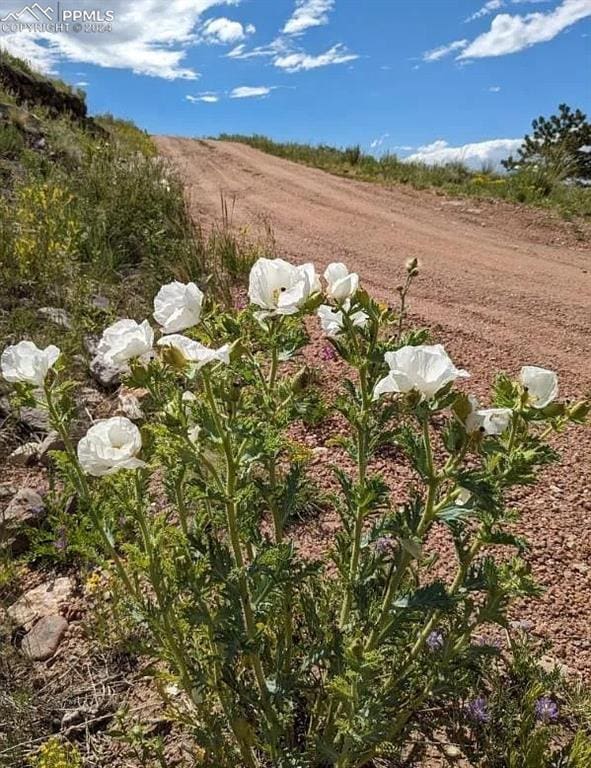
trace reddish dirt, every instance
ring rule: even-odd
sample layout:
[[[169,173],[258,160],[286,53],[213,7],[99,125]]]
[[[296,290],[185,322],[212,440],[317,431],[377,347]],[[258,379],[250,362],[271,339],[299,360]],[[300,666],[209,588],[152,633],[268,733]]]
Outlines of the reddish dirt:
[[[220,212],[220,194],[236,200],[234,223],[247,226],[260,218],[272,225],[279,255],[298,261],[312,260],[321,269],[330,261],[342,260],[359,272],[364,286],[380,299],[394,301],[406,257],[419,257],[422,272],[413,289],[411,310],[415,319],[429,325],[435,339],[444,343],[456,363],[473,374],[468,386],[484,400],[494,373],[502,369],[515,375],[523,364],[538,364],[559,371],[563,396],[576,397],[589,392],[591,385],[591,257],[588,226],[566,223],[550,212],[493,201],[458,200],[404,186],[392,188],[346,179],[270,156],[240,144],[160,137],[157,146],[181,171],[195,218],[214,217]],[[535,574],[547,590],[538,602],[518,609],[514,618],[532,620],[535,635],[553,640],[553,655],[575,673],[591,679],[591,436],[589,428],[577,428],[553,440],[563,455],[562,464],[545,471],[541,483],[532,490],[520,490],[512,500],[523,514],[518,528],[533,543],[530,558]],[[308,524],[298,536],[311,551],[323,548],[335,531],[336,519],[322,517]],[[381,465],[395,485],[404,478],[391,459],[385,459]],[[309,433],[300,437],[312,448],[322,446],[327,435]],[[327,384],[338,379],[339,364],[324,364]],[[327,477],[329,470],[321,451],[317,453],[318,473]],[[310,355],[317,362],[321,341],[316,337]]]

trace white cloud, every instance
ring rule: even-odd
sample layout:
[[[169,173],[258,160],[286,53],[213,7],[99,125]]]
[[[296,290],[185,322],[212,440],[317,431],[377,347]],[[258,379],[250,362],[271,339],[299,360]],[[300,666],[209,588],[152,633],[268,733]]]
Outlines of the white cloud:
[[[404,159],[405,162],[421,162],[431,165],[441,165],[452,162],[462,162],[474,169],[479,169],[484,165],[492,164],[496,169],[500,168],[500,162],[522,145],[523,139],[497,139],[486,141],[466,144],[462,146],[451,146],[445,141],[440,139],[428,145],[418,147],[417,151]]]
[[[488,91],[493,93],[497,93],[501,91],[501,88],[502,87],[494,85],[496,86],[490,86],[488,89]]]
[[[236,0],[137,0],[131,3],[126,0],[110,0],[107,7],[114,12],[113,30],[109,32],[83,34],[40,32],[28,30],[5,34],[0,33],[0,45],[12,53],[27,59],[35,66],[47,72],[54,72],[61,61],[86,63],[104,67],[128,69],[138,74],[154,76],[172,80],[177,78],[196,79],[199,75],[194,69],[184,64],[187,49],[200,41],[195,31],[204,12],[215,6],[235,4]],[[23,7],[23,0],[8,0],[2,3],[3,14]],[[62,0],[62,7],[75,7],[81,5],[71,0]]]
[[[315,56],[302,51],[289,53],[282,55],[276,56],[273,62],[274,66],[291,73],[303,70],[308,70],[334,64],[339,64],[351,61],[359,58],[357,54],[349,53],[341,44],[337,44],[324,53]]]
[[[384,141],[388,138],[390,134],[389,133],[385,133],[380,136],[372,140],[369,145],[371,149],[375,149],[383,145]]]
[[[502,8],[505,4],[504,0],[489,0],[481,8],[470,16],[464,21],[470,22],[492,13],[496,10]]]
[[[219,101],[219,96],[214,92],[203,92],[196,96],[190,95],[186,95],[186,100],[192,103],[204,102],[207,103],[215,103]]]
[[[468,45],[468,40],[462,39],[453,42],[447,45],[444,45],[428,51],[423,54],[423,61],[430,62],[437,61],[453,52],[461,49]]]
[[[591,15],[591,0],[564,0],[554,9],[546,13],[537,12],[524,15],[499,14],[493,19],[490,29],[479,36],[463,49],[458,58],[460,59],[494,57],[517,52],[539,43],[551,40],[565,29],[582,19]]]
[[[75,87],[82,88],[87,87],[89,84],[89,82],[85,81],[80,81],[78,82],[74,83]]]
[[[278,37],[270,43],[266,45],[260,46],[247,50],[245,45],[241,44],[230,50],[226,55],[228,58],[243,59],[247,59],[259,57],[272,57],[283,53],[287,53],[293,50],[284,38]]]
[[[285,24],[283,28],[283,34],[300,34],[309,28],[326,24],[328,23],[328,14],[332,9],[334,5],[334,0],[296,0],[296,7],[292,15]]]
[[[229,94],[230,98],[237,99],[246,98],[263,97],[268,95],[275,87],[273,86],[268,87],[266,86],[241,86],[233,89]]]
[[[334,5],[334,0],[296,0],[296,6],[292,16],[288,19],[279,35],[269,43],[249,49],[241,42],[230,50],[225,56],[234,59],[247,59],[261,57],[268,57],[274,66],[290,73],[313,69],[334,64],[342,64],[358,59],[358,55],[350,52],[339,42],[326,51],[317,55],[311,54],[294,44],[294,39],[310,28],[328,23],[328,14]]]
[[[256,31],[254,25],[250,24],[245,27],[239,22],[231,20],[225,17],[210,19],[204,24],[202,31],[205,38],[208,42],[226,44],[235,44],[245,38],[247,34],[251,34]]]

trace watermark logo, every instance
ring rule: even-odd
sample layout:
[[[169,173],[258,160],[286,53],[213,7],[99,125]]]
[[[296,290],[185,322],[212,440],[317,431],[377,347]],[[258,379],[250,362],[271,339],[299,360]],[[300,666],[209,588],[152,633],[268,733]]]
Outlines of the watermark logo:
[[[0,22],[29,23],[33,22],[42,23],[53,22],[54,9],[51,7],[43,7],[36,2],[32,5],[28,5],[17,11],[11,12],[0,18]]]
[[[113,10],[93,8],[65,7],[63,3],[58,2],[55,7],[36,2],[0,16],[0,32],[5,34],[25,31],[39,33],[78,32],[102,32],[111,31],[115,15]]]

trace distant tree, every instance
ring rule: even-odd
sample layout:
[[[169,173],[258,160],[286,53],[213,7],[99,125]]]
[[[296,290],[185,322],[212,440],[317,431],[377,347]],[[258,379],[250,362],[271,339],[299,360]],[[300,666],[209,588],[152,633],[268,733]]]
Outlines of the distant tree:
[[[573,110],[564,103],[559,105],[559,113],[546,118],[542,116],[532,121],[532,135],[525,135],[523,144],[517,151],[517,157],[512,156],[501,162],[507,170],[516,170],[529,166],[543,166],[557,170],[563,169],[563,176],[585,180],[591,180],[591,124],[584,113],[579,109]]]

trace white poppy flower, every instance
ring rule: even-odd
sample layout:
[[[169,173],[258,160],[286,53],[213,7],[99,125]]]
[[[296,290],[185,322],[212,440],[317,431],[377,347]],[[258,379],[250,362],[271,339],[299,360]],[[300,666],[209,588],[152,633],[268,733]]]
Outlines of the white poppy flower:
[[[216,350],[208,348],[199,342],[179,334],[173,334],[163,337],[157,341],[159,346],[171,348],[178,352],[187,363],[195,363],[198,369],[213,361],[218,361],[227,364],[230,362],[230,345],[226,344]]]
[[[421,393],[426,398],[432,397],[443,387],[459,378],[468,378],[469,374],[464,369],[457,369],[450,359],[442,345],[432,345],[406,346],[396,351],[385,353],[385,360],[390,368],[389,374],[378,382],[374,390],[374,399],[385,393],[405,393],[415,390]]]
[[[198,323],[201,315],[204,294],[194,282],[186,284],[175,281],[161,287],[154,300],[154,318],[162,328],[163,333],[168,334],[184,330]]]
[[[311,294],[320,290],[321,286],[313,265],[309,263],[299,266],[293,265],[281,259],[273,259],[259,258],[250,270],[248,295],[252,303],[271,313],[281,315],[288,315],[296,313],[307,300]]]
[[[344,263],[337,262],[329,264],[323,275],[327,282],[327,296],[337,301],[343,301],[354,296],[358,288],[359,282],[359,278],[357,273],[350,273]]]
[[[12,383],[23,382],[38,386],[42,385],[49,370],[55,364],[61,352],[57,346],[51,345],[42,350],[30,341],[22,341],[17,344],[7,347],[3,352],[0,359],[1,371],[5,380]]]
[[[557,397],[558,393],[558,377],[555,372],[547,369],[535,366],[525,366],[521,368],[520,377],[520,381],[527,390],[528,396],[532,406],[537,409],[541,409],[545,407]]]
[[[97,348],[97,355],[110,365],[117,367],[124,367],[128,361],[134,358],[146,358],[152,350],[154,338],[154,332],[146,319],[140,324],[130,319],[124,319],[114,323],[105,330]]]
[[[508,408],[480,408],[478,400],[470,394],[469,399],[472,410],[466,419],[465,425],[467,432],[471,433],[482,430],[488,435],[497,436],[502,434],[508,427],[512,418],[512,411]]]
[[[90,427],[85,436],[79,441],[77,451],[79,461],[82,468],[86,473],[96,477],[112,474],[122,469],[134,469],[145,466],[144,462],[137,458],[142,446],[141,435],[138,427],[125,417],[113,417],[108,419],[100,420]]]
[[[330,337],[335,337],[343,330],[344,324],[343,311],[339,310],[334,310],[330,305],[321,305],[317,310],[317,315],[320,320],[322,330]],[[357,327],[361,327],[365,326],[368,320],[367,314],[362,311],[358,311],[350,315],[350,319],[353,325]],[[347,300],[344,304],[344,310],[348,311],[351,303]]]

